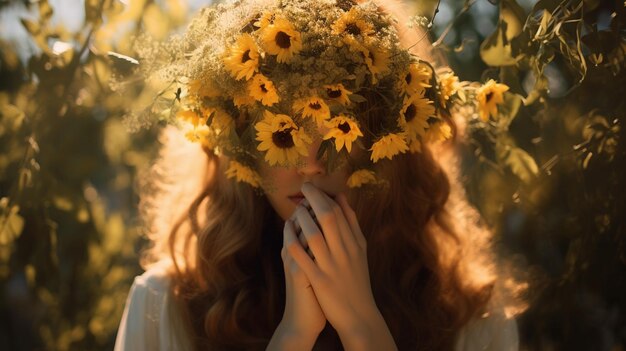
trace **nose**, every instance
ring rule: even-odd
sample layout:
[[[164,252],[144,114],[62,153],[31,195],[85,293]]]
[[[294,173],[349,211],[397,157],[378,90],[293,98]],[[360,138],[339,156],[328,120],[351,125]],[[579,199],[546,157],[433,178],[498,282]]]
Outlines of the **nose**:
[[[305,164],[298,168],[298,173],[303,176],[309,177],[313,176],[324,175],[326,174],[326,168],[324,163],[320,160],[316,160],[317,153],[321,144],[321,140],[317,140],[311,144],[308,149],[308,155],[305,159]]]

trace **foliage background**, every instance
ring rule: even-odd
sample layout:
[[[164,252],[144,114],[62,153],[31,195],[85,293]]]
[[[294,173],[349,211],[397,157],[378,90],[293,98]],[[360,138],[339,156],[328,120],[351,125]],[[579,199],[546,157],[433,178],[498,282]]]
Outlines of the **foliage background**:
[[[622,0],[474,0],[412,1],[415,11],[430,19],[438,8],[430,34],[462,80],[484,81],[492,77],[512,87],[497,119],[487,124],[471,118],[466,128],[471,138],[458,149],[463,154],[464,180],[470,198],[496,232],[502,253],[511,256],[531,279],[530,309],[519,318],[522,350],[624,350],[626,346],[626,187],[624,133],[625,100],[626,4]],[[87,0],[83,3],[69,0],[14,1],[0,0],[0,350],[111,350],[127,293],[134,276],[140,273],[136,255],[145,243],[136,221],[136,178],[154,157],[156,128],[130,133],[120,119],[126,105],[151,98],[138,90],[135,95],[117,96],[108,85],[111,75],[127,72],[129,63],[107,52],[133,56],[132,37],[142,29],[159,39],[182,27],[191,12],[203,4],[178,0]]]

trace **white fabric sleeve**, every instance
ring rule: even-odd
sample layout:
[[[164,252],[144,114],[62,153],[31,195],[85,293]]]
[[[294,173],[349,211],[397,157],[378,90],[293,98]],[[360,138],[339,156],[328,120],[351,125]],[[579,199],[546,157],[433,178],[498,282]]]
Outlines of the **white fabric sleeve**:
[[[458,334],[455,347],[455,351],[518,351],[519,347],[519,340],[518,329],[516,321],[513,317],[507,317],[501,309],[492,309],[492,311],[484,316],[471,320]]]
[[[182,328],[185,324],[181,317],[180,309],[175,300],[170,288],[170,280],[166,273],[163,269],[154,268],[147,271],[135,279],[128,296],[116,339],[114,351],[156,351],[171,350],[182,351],[191,350],[189,339]]]

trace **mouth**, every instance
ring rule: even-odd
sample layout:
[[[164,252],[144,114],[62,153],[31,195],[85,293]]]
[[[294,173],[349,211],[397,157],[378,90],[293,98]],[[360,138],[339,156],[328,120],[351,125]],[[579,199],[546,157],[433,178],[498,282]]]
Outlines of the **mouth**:
[[[301,192],[298,193],[293,195],[288,196],[288,198],[294,202],[295,204],[299,204],[305,197],[303,193]]]
[[[288,196],[288,198],[296,204],[296,205],[300,203],[305,197],[303,193],[301,192],[299,192],[299,193],[291,195]],[[328,195],[331,199],[336,200],[336,195],[334,194],[323,192],[327,195]]]

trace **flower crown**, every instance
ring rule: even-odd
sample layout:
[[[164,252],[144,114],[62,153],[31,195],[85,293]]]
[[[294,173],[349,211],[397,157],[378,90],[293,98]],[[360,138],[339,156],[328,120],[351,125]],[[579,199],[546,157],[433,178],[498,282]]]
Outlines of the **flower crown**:
[[[401,46],[392,16],[383,12],[372,2],[358,4],[349,0],[321,1],[286,0],[282,1],[238,1],[206,8],[193,20],[182,41],[186,51],[178,63],[180,75],[177,98],[180,102],[176,118],[187,126],[186,137],[217,154],[224,154],[231,159],[226,175],[256,187],[263,186],[255,167],[261,159],[271,166],[293,167],[301,165],[315,136],[323,139],[316,158],[325,160],[329,173],[347,159],[356,169],[348,179],[348,186],[355,187],[379,181],[373,164],[406,152],[421,152],[422,143],[450,138],[452,128],[445,122],[452,99],[459,87],[458,78],[450,72],[437,73],[431,65]],[[368,161],[355,165],[349,154],[354,147],[364,151]],[[321,136],[318,131],[321,126],[326,132]]]

